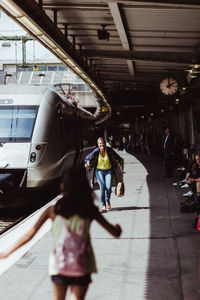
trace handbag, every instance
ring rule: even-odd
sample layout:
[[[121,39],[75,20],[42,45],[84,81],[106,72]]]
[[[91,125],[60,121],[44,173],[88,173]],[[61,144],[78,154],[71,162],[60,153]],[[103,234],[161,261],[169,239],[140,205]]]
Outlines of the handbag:
[[[124,196],[125,190],[124,183],[122,182],[118,182],[115,189],[115,194],[117,197],[121,197]]]

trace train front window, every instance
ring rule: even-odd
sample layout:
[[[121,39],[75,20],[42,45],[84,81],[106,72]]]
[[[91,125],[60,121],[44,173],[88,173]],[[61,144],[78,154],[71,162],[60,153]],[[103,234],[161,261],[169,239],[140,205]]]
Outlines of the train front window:
[[[35,122],[37,114],[38,108],[38,106],[3,106],[1,107],[0,108],[0,142],[4,143],[9,142],[13,143],[18,142],[29,142],[31,139]]]

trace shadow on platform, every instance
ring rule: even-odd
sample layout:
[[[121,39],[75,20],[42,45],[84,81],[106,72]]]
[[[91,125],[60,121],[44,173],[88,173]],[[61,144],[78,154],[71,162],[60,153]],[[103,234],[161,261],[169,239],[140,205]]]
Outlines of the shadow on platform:
[[[164,165],[153,156],[148,156],[147,154],[133,153],[128,153],[132,155],[146,168],[147,172],[146,180],[149,194],[149,207],[125,207],[113,209],[113,210],[150,209],[150,213],[149,228],[150,228],[149,239],[148,267],[146,277],[145,299],[152,300],[163,300],[167,294],[167,290],[171,289],[171,293],[173,300],[186,299],[191,300],[196,299],[200,299],[198,295],[199,284],[198,279],[198,272],[200,241],[198,231],[192,228],[192,223],[196,214],[192,213],[188,214],[180,213],[180,201],[182,200],[176,189],[172,186],[173,181],[178,181],[174,178],[164,178]],[[175,172],[175,177],[179,176]]]
[[[150,209],[150,207],[142,207],[134,206],[130,206],[128,207],[118,207],[112,208],[112,211],[120,211],[133,210],[148,209]]]

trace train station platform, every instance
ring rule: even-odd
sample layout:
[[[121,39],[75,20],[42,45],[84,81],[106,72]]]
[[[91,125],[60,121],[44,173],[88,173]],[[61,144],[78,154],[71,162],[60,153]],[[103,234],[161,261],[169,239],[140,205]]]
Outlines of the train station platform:
[[[198,267],[200,243],[199,232],[192,227],[196,213],[180,213],[180,204],[183,192],[172,185],[173,179],[164,178],[163,165],[153,157],[142,154],[133,155],[119,151],[125,162],[124,178],[126,191],[124,197],[118,198],[113,193],[111,198],[112,210],[104,214],[110,222],[121,225],[123,232],[120,239],[114,238],[102,229],[97,223],[93,222],[91,230],[92,242],[95,251],[98,269],[98,273],[92,276],[93,281],[89,288],[86,300],[145,300],[195,300],[199,299]],[[26,250],[16,262],[7,269],[1,272],[0,281],[0,298],[6,300],[46,300],[53,299],[51,283],[47,274],[48,256],[51,247],[49,225],[31,248]],[[6,264],[6,260],[0,264]],[[0,240],[2,246],[2,239]]]

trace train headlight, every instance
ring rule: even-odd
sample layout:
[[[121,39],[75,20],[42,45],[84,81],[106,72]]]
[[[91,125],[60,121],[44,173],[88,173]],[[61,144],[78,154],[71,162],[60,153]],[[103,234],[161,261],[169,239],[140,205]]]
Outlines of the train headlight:
[[[30,156],[30,160],[31,162],[35,162],[36,158],[36,153],[34,152],[32,152]]]

